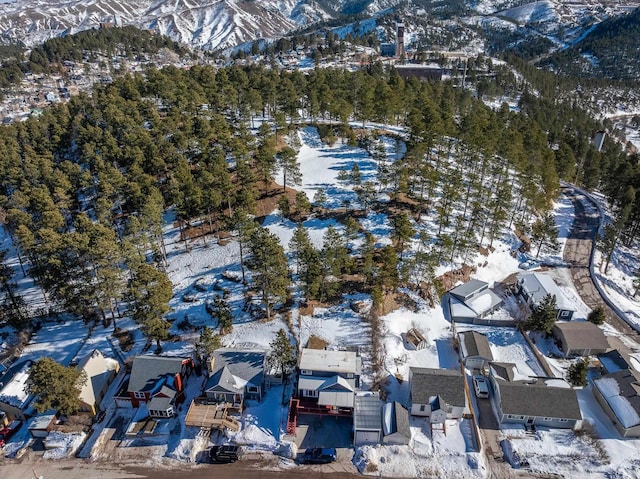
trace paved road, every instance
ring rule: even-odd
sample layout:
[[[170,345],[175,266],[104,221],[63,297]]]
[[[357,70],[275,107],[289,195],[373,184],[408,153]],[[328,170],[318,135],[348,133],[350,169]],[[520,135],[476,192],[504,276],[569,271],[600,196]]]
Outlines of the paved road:
[[[303,476],[307,479],[353,479],[359,475],[337,470],[343,466],[338,463],[320,466],[293,466],[289,469],[285,468],[276,469],[277,464],[271,464],[272,471],[263,467],[270,467],[262,462],[244,461],[230,465],[215,464],[189,464],[175,465],[171,468],[158,466],[138,467],[126,464],[108,463],[93,463],[71,459],[54,461],[50,460],[0,461],[0,478],[5,479],[33,479],[41,476],[46,479],[175,479],[188,477],[190,479],[254,479],[295,479]]]
[[[565,187],[562,192],[571,199],[575,212],[574,223],[565,246],[563,259],[570,267],[571,276],[575,287],[586,305],[593,309],[598,306],[603,306],[605,310],[608,324],[635,342],[640,343],[640,335],[635,331],[623,320],[617,316],[613,310],[606,305],[595,286],[589,271],[589,265],[593,243],[599,227],[599,217],[597,213],[588,213],[579,198],[580,194],[570,187]]]

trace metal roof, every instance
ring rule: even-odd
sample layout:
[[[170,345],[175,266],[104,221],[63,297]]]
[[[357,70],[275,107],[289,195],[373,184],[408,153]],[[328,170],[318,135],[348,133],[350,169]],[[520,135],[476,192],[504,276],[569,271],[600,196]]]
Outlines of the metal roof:
[[[541,273],[533,272],[528,273],[517,273],[517,281],[532,299],[533,304],[538,304],[548,295],[552,295],[556,297],[556,305],[559,310],[575,311],[573,305],[568,301],[555,282],[550,276]]]
[[[450,290],[449,294],[456,297],[461,300],[464,301],[474,295],[488,288],[488,283],[475,279],[471,279],[471,280]]]
[[[328,390],[326,391],[320,391],[318,399],[318,404],[332,406],[354,408],[354,393],[351,391],[342,391]]]
[[[299,367],[301,370],[320,371],[343,373],[349,373],[360,374],[361,370],[361,359],[354,351],[340,351],[320,350],[303,348],[299,358]]]
[[[382,404],[377,393],[373,392],[366,393],[355,395],[354,417],[354,429],[359,430],[382,430]]]

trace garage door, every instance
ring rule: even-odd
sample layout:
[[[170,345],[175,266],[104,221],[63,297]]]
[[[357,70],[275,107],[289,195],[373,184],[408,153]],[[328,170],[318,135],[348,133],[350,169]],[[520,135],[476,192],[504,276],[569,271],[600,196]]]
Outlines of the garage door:
[[[360,431],[356,431],[354,441],[356,445],[369,444],[377,444],[379,441],[379,435],[380,437],[379,431],[362,431],[358,430]]]

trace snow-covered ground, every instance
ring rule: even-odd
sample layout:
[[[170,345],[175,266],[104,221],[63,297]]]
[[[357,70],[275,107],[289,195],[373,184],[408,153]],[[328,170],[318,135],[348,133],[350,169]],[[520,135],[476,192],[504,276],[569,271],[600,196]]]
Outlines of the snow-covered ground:
[[[271,322],[256,321],[245,307],[244,288],[240,281],[240,252],[235,240],[220,245],[211,237],[205,246],[201,240],[190,243],[188,252],[169,211],[166,217],[164,234],[169,256],[168,274],[175,288],[169,315],[176,340],[163,343],[163,354],[190,355],[202,325],[217,326],[205,309],[206,302],[224,289],[235,315],[233,330],[221,338],[225,346],[268,348],[280,328],[288,329],[286,318],[277,315]],[[354,464],[365,474],[399,477],[426,475],[445,477],[486,477],[486,462],[473,440],[469,420],[447,422],[446,433],[432,431],[424,419],[411,418],[412,442],[407,446],[360,447],[355,451]],[[548,473],[582,475],[592,470],[619,477],[633,477],[634,468],[640,461],[638,442],[621,440],[587,388],[579,393],[584,417],[595,423],[609,458],[607,463],[599,450],[585,439],[563,432],[541,431],[535,439],[517,430],[505,432],[519,456],[529,457],[530,466]],[[383,337],[384,367],[389,375],[387,387],[388,399],[409,404],[409,367],[459,368],[458,357],[453,347],[451,326],[441,306],[430,308],[425,301],[412,296],[418,306],[413,310],[402,308],[380,318]],[[240,419],[244,429],[229,437],[202,438],[198,429],[184,426],[185,407],[169,426],[168,435],[158,440],[162,445],[145,448],[146,464],[160,464],[167,458],[191,462],[214,441],[234,440],[253,449],[272,451],[290,447],[282,442],[287,408],[282,406],[283,387],[270,388],[261,403],[249,401]],[[341,184],[337,179],[340,168],[350,169],[354,163],[358,164],[364,180],[373,179],[376,167],[374,160],[361,148],[348,146],[339,142],[332,146],[322,144],[314,127],[300,131],[302,184],[299,188],[311,199],[322,188],[330,199],[329,208],[341,208],[345,199],[358,203],[352,186]],[[371,301],[365,294],[345,295],[339,304],[316,308],[312,314],[302,314],[295,305],[289,315],[294,332],[303,345],[312,334],[328,341],[330,349],[357,345],[363,353],[364,367],[362,382],[367,388],[373,384],[370,351],[370,325],[349,307],[353,301]],[[65,364],[99,347],[108,356],[119,357],[108,338],[111,331],[98,326],[91,329],[76,321],[45,323],[24,351],[29,357],[37,358],[46,354]],[[488,334],[496,361],[517,363],[519,372],[528,375],[543,375],[543,370],[522,335],[514,328],[469,327]],[[475,260],[477,269],[473,277],[492,283],[503,280],[517,270],[522,257],[511,257],[518,242],[513,235],[494,241],[494,251]],[[274,212],[265,219],[264,226],[277,235],[286,251],[296,225]],[[385,214],[370,214],[360,222],[382,245],[389,242],[389,220]],[[568,199],[561,196],[555,207],[561,249],[570,231],[573,209]],[[556,268],[552,273],[563,291],[578,307],[577,317],[586,317],[589,310],[579,299],[565,268]],[[97,426],[79,455],[103,459],[98,451],[108,441],[105,421]],[[306,223],[313,243],[319,247],[329,226],[341,227],[333,220],[310,219]],[[420,350],[409,349],[402,337],[413,326],[427,337],[428,348]],[[118,320],[119,327],[134,331],[135,347],[125,355],[131,357],[142,352],[146,342],[133,322],[126,318]],[[134,412],[114,409],[113,396],[123,379],[122,374],[107,392],[108,416],[122,415],[125,422],[132,420]],[[199,394],[203,378],[193,376],[187,384],[187,401]],[[563,256],[561,251],[543,252],[540,259],[558,264]],[[384,142],[388,162],[397,157],[394,141],[388,137]],[[549,362],[561,377],[567,366],[559,360]],[[598,468],[591,467],[595,457],[602,458]],[[39,290],[26,284],[35,299]],[[545,355],[550,346],[541,347]],[[70,436],[65,443],[74,444]]]

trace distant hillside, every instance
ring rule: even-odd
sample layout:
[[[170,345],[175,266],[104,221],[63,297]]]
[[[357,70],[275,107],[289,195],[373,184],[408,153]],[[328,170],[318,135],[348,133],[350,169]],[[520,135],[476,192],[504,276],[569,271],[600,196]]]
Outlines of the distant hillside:
[[[621,80],[638,80],[640,76],[640,9],[636,9],[630,14],[606,20],[595,27],[582,41],[567,49],[556,53],[543,62],[542,65],[562,73],[583,77],[597,77]]]

